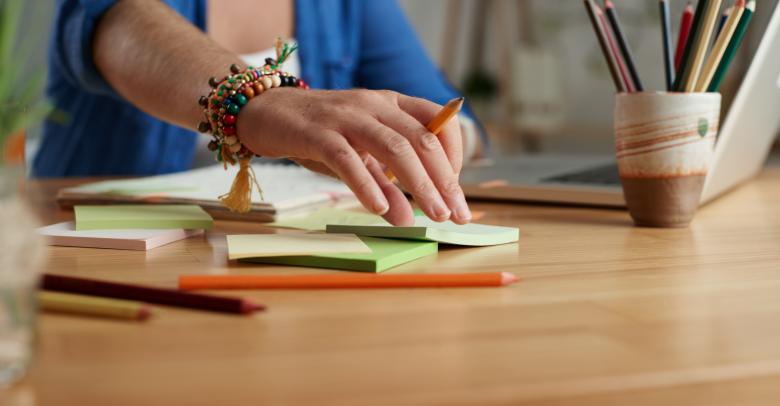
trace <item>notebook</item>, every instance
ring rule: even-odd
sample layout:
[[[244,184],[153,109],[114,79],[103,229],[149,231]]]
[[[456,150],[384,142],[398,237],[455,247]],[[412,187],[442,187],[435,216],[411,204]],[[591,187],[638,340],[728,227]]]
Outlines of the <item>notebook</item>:
[[[46,236],[49,245],[73,247],[99,248],[127,250],[150,250],[176,241],[203,234],[203,230],[167,229],[106,230],[75,231],[75,222],[63,222],[36,229],[40,235]]]
[[[329,254],[284,256],[241,259],[246,262],[312,267],[379,273],[391,268],[437,253],[439,245],[435,242],[399,240],[365,237],[359,238],[371,249],[372,253],[354,254],[341,254],[337,253]]]
[[[264,163],[251,166],[264,192],[265,201],[261,201],[258,190],[253,190],[253,206],[249,214],[232,213],[220,204],[218,197],[229,191],[237,168],[229,167],[227,171],[220,165],[211,166],[178,173],[132,179],[96,182],[60,190],[57,201],[64,209],[83,204],[150,203],[164,203],[197,204],[204,208],[215,218],[248,221],[272,221],[300,213],[306,213],[326,206],[353,207],[359,203],[347,186],[335,179],[317,174],[299,166],[276,163]]]
[[[249,258],[289,255],[335,253],[371,253],[371,249],[359,238],[352,234],[331,235],[322,233],[290,233],[286,234],[265,234],[227,235],[228,255],[230,260]]]
[[[102,206],[78,206],[74,207],[75,215],[76,230],[108,230],[131,229],[208,229],[212,227],[213,221],[210,215],[197,205],[106,205]]]
[[[473,223],[464,225],[458,225],[450,221],[438,223],[423,216],[416,216],[414,226],[402,227],[397,227],[381,223],[372,225],[356,225],[328,224],[325,230],[329,233],[352,233],[362,236],[393,238],[428,241],[434,241],[444,244],[471,246],[485,246],[511,243],[519,240],[519,228],[487,225]]]

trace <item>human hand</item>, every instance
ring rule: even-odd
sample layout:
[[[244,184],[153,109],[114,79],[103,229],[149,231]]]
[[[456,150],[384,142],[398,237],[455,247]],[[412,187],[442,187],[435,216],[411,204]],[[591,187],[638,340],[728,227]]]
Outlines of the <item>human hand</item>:
[[[278,88],[254,98],[243,108],[237,130],[243,144],[257,155],[278,158],[291,158],[316,171],[336,175],[346,183],[365,207],[395,225],[410,225],[413,221],[412,208],[400,189],[385,176],[383,166],[390,169],[428,217],[436,221],[451,220],[460,224],[470,222],[471,214],[458,180],[462,164],[462,143],[459,124],[454,120],[449,122],[437,137],[428,131],[424,125],[437,114],[441,106],[426,100],[407,96],[390,91],[353,90],[331,91]]]

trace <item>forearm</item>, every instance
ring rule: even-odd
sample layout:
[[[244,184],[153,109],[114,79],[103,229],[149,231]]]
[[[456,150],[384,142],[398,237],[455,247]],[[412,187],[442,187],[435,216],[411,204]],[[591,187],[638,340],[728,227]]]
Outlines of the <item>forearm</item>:
[[[105,79],[116,91],[140,109],[163,120],[188,128],[195,128],[204,117],[196,100],[209,91],[208,78],[213,77],[223,77],[232,63],[242,64],[238,56],[222,48],[182,17],[158,0],[122,0],[110,9],[101,20],[96,30],[93,41],[94,62]]]

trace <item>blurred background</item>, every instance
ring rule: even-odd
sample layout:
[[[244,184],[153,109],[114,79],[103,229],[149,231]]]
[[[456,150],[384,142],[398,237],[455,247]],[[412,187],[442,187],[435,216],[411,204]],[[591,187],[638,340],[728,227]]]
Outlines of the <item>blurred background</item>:
[[[578,151],[607,152],[612,151],[611,121],[614,89],[607,69],[583,6],[579,0],[399,0],[432,58],[455,87],[466,94],[491,137],[494,153],[507,154]],[[663,79],[661,37],[657,0],[616,0],[616,4],[643,81],[648,90],[661,89]],[[746,39],[722,89],[726,110],[755,50],[777,0],[761,0]],[[24,58],[31,64],[30,74],[45,67],[45,52],[48,45],[47,26],[51,18],[52,7],[50,1],[26,1],[25,30],[32,28],[41,45]],[[672,0],[672,36],[676,44],[678,21],[686,2]],[[28,131],[28,157],[35,152],[38,129]]]
[[[611,131],[614,87],[582,2],[570,0],[400,0],[429,53],[453,84],[467,95],[470,101],[476,104],[479,117],[488,129],[497,153],[588,151],[609,153],[613,148]],[[664,78],[658,0],[614,0],[646,90],[661,90]],[[726,111],[778,0],[761,0],[752,25],[722,91]],[[686,1],[671,0],[672,37],[675,45],[680,17]]]

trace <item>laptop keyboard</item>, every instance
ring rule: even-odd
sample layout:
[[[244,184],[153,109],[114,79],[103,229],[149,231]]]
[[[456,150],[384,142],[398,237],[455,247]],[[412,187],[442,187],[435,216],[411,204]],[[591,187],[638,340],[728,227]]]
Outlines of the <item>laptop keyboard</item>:
[[[620,186],[620,180],[617,163],[609,164],[582,170],[575,172],[571,172],[542,179],[542,182],[547,183],[578,184],[594,185],[613,186]]]

